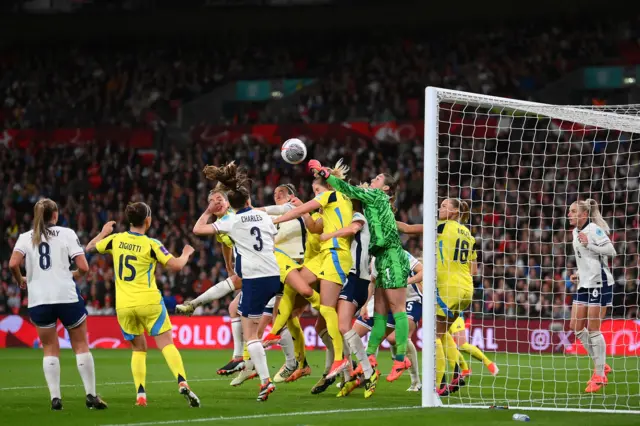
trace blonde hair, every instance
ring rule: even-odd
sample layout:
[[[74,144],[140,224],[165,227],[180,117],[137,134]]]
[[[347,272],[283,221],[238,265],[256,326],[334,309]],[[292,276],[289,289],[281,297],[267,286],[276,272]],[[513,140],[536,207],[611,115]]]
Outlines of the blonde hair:
[[[468,222],[470,217],[470,210],[469,206],[467,202],[458,198],[448,198],[453,204],[454,208],[458,209],[458,223],[464,224]]]
[[[53,213],[58,211],[57,205],[53,200],[46,198],[40,200],[35,204],[34,209],[32,244],[35,246],[41,244],[43,237],[46,242],[47,238],[46,229],[53,217]]]
[[[610,233],[610,229],[608,225],[604,219],[599,209],[599,206],[596,200],[589,198],[590,199],[576,201],[576,205],[581,212],[587,212],[589,221],[595,224],[605,231],[606,235]]]
[[[330,169],[330,174],[335,177],[341,180],[345,180],[350,169],[347,165],[345,165],[343,160],[341,157],[336,163],[334,167]],[[327,184],[325,179],[320,176],[317,172],[313,172],[316,179],[321,181],[325,185]]]

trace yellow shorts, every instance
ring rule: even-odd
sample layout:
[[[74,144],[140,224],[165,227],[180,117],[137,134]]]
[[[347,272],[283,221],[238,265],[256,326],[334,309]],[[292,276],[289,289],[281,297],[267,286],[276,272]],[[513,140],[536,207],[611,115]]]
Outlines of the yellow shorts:
[[[275,255],[277,263],[280,269],[280,280],[282,284],[284,284],[289,273],[293,270],[297,270],[303,267],[282,251],[276,248],[275,251]]]
[[[353,260],[350,251],[339,249],[323,250],[320,254],[304,264],[310,271],[314,273],[319,280],[325,280],[342,285],[346,282]]]
[[[172,325],[164,303],[161,300],[160,304],[136,306],[137,307],[121,308],[116,310],[117,319],[124,337],[128,341],[133,340],[135,336],[142,335],[145,331],[151,336],[157,336],[172,329]]]
[[[302,266],[303,266],[310,270],[314,275],[319,276],[322,268],[322,262],[323,258],[320,252],[318,254],[312,257],[306,258],[305,259]]]
[[[436,304],[436,315],[445,317],[454,318],[467,308],[471,304],[473,292],[473,287],[465,287],[446,285],[437,285]]]
[[[466,327],[465,326],[465,322],[462,316],[459,316],[453,323],[450,327],[449,329],[449,333],[453,335],[454,334],[461,331],[464,331]]]

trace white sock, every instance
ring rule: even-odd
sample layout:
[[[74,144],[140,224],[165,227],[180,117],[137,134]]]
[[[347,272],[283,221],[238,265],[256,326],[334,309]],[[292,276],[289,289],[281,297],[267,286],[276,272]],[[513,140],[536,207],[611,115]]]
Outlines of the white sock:
[[[576,333],[576,337],[580,340],[583,346],[588,353],[592,360],[594,359],[594,355],[589,338],[589,334],[586,328],[583,328],[583,329]]]
[[[191,302],[196,307],[210,302],[214,300],[218,300],[227,295],[235,290],[235,287],[232,282],[231,279],[227,278],[211,287]]]
[[[283,351],[285,358],[286,367],[292,370],[296,368],[296,360],[293,339],[289,330],[286,327],[280,334],[281,339],[279,343]]]
[[[325,368],[325,374],[328,373],[334,361],[334,350],[333,346],[332,341],[328,333],[327,329],[323,329],[319,334],[319,336],[326,347]]]
[[[231,325],[234,347],[233,358],[242,358],[244,350],[243,337],[242,326],[240,317],[236,318],[231,318]]]
[[[395,360],[397,350],[395,345],[391,345],[390,350],[391,358]]]
[[[600,376],[604,376],[604,372],[606,359],[606,343],[601,331],[589,332],[589,339],[591,344],[591,348],[593,353],[593,358],[595,365],[595,373]]]
[[[245,371],[249,371],[254,370],[255,366],[253,361],[250,357],[250,359],[245,360]]]
[[[259,340],[253,340],[247,343],[247,347],[250,354],[252,360],[255,365],[256,370],[263,384],[267,382],[270,378],[265,351],[261,341]]]
[[[60,383],[60,365],[58,357],[48,356],[43,357],[43,368],[45,377],[49,390],[51,399],[56,398],[61,398]]]
[[[412,383],[420,383],[420,378],[418,364],[418,359],[417,350],[410,337],[407,342],[407,351],[406,353],[411,363],[411,366],[409,370]]]
[[[352,329],[345,334],[344,337],[347,343],[347,345],[350,349],[352,353],[362,365],[365,378],[366,379],[370,378],[373,372],[373,370],[368,358],[367,354],[361,339],[354,329]]]
[[[95,373],[94,360],[90,351],[85,353],[75,355],[76,356],[77,367],[83,382],[85,390],[85,394],[89,395],[96,396]]]

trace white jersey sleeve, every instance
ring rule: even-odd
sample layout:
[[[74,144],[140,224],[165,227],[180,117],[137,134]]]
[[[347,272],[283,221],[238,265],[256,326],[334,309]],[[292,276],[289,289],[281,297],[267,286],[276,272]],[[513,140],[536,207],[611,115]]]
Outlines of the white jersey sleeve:
[[[407,288],[406,302],[418,301],[422,302],[422,294],[417,283],[415,284],[408,284]],[[410,277],[416,275],[415,269],[420,263],[418,259],[413,256],[407,251],[405,251],[409,261],[410,265],[411,272],[410,273]]]
[[[367,281],[371,279],[370,268],[370,258],[368,249],[370,241],[370,234],[367,221],[364,215],[358,212],[354,212],[352,222],[358,221],[363,223],[361,230],[357,232],[352,241],[351,246],[351,253],[353,261],[353,265],[350,272],[358,277]]]
[[[14,249],[24,254],[26,263],[28,294],[28,307],[34,307],[39,305],[73,303],[77,302],[79,298],[70,268],[72,258],[83,253],[75,232],[67,228],[55,226],[46,229],[46,237],[43,236],[41,243],[35,246],[32,242],[33,231],[21,234]]]
[[[370,266],[370,274],[372,279],[376,279],[377,277],[377,271],[375,265],[375,257],[371,257]]]
[[[265,278],[280,275],[280,269],[276,261],[274,252],[275,248],[275,238],[277,230],[269,215],[265,212],[248,208],[237,211],[235,216],[215,227],[221,232],[227,233],[234,242],[235,260],[235,267],[237,275],[244,279]]]
[[[578,288],[599,288],[603,286],[611,286],[613,283],[613,278],[609,268],[609,256],[606,254],[615,255],[615,250],[607,234],[596,224],[590,223],[581,230],[574,228],[573,233],[573,246],[579,279]],[[588,238],[588,244],[585,248],[579,240],[578,236],[582,231]]]

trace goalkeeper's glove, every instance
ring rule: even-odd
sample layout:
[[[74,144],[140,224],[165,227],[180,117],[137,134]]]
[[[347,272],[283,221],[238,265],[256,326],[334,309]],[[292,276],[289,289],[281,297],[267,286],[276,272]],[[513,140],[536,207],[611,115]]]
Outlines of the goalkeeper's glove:
[[[308,168],[310,171],[314,171],[321,177],[325,179],[327,179],[330,175],[330,169],[326,167],[323,167],[319,161],[314,159],[313,159],[308,162]]]

